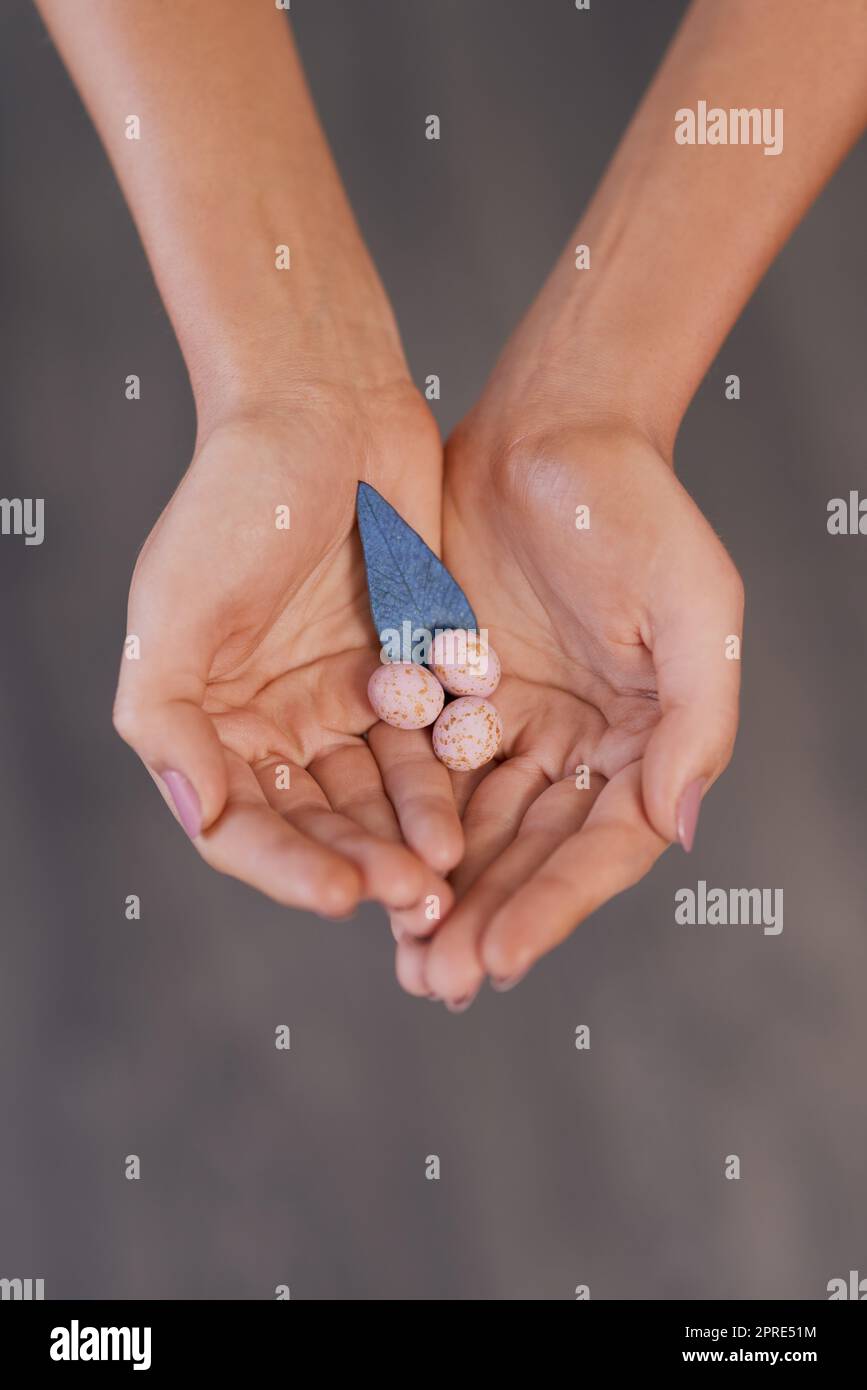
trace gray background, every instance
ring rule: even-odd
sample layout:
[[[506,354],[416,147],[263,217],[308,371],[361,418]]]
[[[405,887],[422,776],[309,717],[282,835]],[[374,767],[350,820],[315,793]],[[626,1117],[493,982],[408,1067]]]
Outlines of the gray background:
[[[185,373],[129,219],[100,147],[36,16],[24,0],[6,0],[0,21],[2,130],[1,496],[45,497],[47,536],[41,549],[0,537],[3,666],[0,817],[0,1276],[45,1277],[48,1297],[269,1298],[284,1281],[297,1299],[569,1299],[580,1281],[598,1298],[823,1298],[828,1278],[867,1268],[864,778],[865,539],[827,536],[826,501],[865,484],[864,228],[867,148],[857,149],[778,260],[708,375],[679,440],[679,471],[740,565],[749,593],[743,722],[734,764],[707,802],[693,858],[672,851],[646,881],[590,920],[511,995],[484,993],[463,1017],[403,996],[393,984],[391,936],[375,908],[338,927],[280,909],[201,864],[109,722],[129,577],[137,550],[189,458],[195,425]],[[312,84],[363,227],[397,306],[416,378],[441,373],[444,430],[465,411],[592,189],[677,21],[679,3],[608,0],[579,15],[568,0],[297,0],[292,9]],[[785,931],[675,927],[673,893],[701,878],[722,886],[783,887]],[[126,403],[121,383],[134,370],[145,383],[140,405]],[[726,372],[741,374],[742,401],[724,401]],[[428,112],[442,115],[441,143],[422,138]],[[126,894],[142,895],[142,922],[124,920]],[[274,1050],[276,1024],[291,1024],[292,1052]],[[124,1180],[126,1154],[142,1156],[142,1180]],[[574,1050],[576,1024],[591,1025],[591,1051]],[[424,1180],[428,1153],[442,1157],[441,1181]],[[741,1181],[723,1179],[728,1153],[741,1156]]]

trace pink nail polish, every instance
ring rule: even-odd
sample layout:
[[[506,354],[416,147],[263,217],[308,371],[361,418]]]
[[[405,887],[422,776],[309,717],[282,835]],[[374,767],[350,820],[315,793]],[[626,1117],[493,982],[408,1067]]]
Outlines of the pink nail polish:
[[[188,835],[194,840],[201,832],[201,808],[199,798],[193,786],[183,773],[173,770],[169,770],[160,774],[168,789],[182,825]]]
[[[529,972],[529,966],[528,968],[510,976],[501,978],[491,977],[490,981],[492,989],[498,992],[508,992],[519,984]]]
[[[475,990],[471,995],[462,998],[456,1001],[444,1000],[446,1009],[451,1013],[456,1014],[462,1013],[470,1007],[479,991]]]
[[[693,847],[702,799],[703,790],[706,784],[706,779],[697,779],[686,788],[681,797],[677,811],[677,835],[679,841],[686,852],[690,852]]]

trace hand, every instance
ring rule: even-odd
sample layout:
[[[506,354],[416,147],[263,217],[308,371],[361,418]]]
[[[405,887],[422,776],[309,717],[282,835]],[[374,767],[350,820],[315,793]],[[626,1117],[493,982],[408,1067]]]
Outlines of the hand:
[[[461,856],[462,836],[446,771],[435,759],[425,734],[375,728],[365,686],[378,658],[355,519],[356,481],[366,478],[389,498],[434,547],[439,543],[441,447],[436,424],[413,388],[403,381],[367,390],[309,384],[276,403],[223,421],[201,441],[191,467],[145,545],[133,578],[127,631],[140,639],[141,660],[123,659],[115,715],[117,728],[142,758],[207,862],[284,903],[335,917],[352,912],[360,898],[376,898],[398,913],[402,926],[426,932],[425,898],[436,894],[445,913],[452,893],[441,877]],[[289,529],[278,529],[278,508],[289,506]]]
[[[69,5],[40,0],[40,7],[94,118],[130,204],[185,361],[199,419],[199,442],[191,468],[144,549],[130,598],[129,631],[141,641],[141,659],[123,661],[116,713],[118,728],[145,760],[207,860],[288,904],[340,915],[370,894],[397,911],[410,912],[432,894],[447,911],[450,893],[432,867],[448,870],[460,855],[462,839],[446,775],[423,738],[378,736],[364,690],[377,656],[355,523],[356,484],[365,478],[390,498],[434,547],[439,541],[442,451],[434,421],[411,385],[392,310],[360,233],[316,114],[286,19],[273,5],[204,0],[168,6]],[[147,131],[133,160],[118,111],[119,91],[138,92]],[[275,525],[280,506],[290,507],[290,530]],[[400,846],[398,822],[414,852]]]
[[[489,411],[483,403],[447,448],[443,525],[445,561],[463,586],[502,661],[504,676],[493,698],[502,714],[506,733],[499,760],[477,774],[455,774],[466,839],[466,854],[452,880],[460,901],[429,943],[406,938],[397,945],[397,976],[413,994],[434,994],[459,1007],[471,1000],[488,972],[501,988],[515,981],[597,907],[641,878],[671,841],[690,847],[701,795],[727,764],[735,737],[740,666],[726,643],[742,631],[742,590],[738,574],[713,531],[648,438],[620,423],[565,422],[558,430],[543,427],[530,409],[510,420],[505,393]],[[576,529],[576,507],[589,507],[589,529]]]

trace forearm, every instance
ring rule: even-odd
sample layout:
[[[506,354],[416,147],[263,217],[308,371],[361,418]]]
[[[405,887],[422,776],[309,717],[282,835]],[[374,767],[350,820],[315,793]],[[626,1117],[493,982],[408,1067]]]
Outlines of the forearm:
[[[36,0],[102,138],[135,219],[187,363],[200,411],[221,412],[257,394],[271,395],[299,376],[347,373],[355,384],[376,384],[405,370],[396,329],[383,291],[359,233],[314,110],[284,15],[268,0],[146,0],[132,4],[109,0]],[[128,116],[140,118],[140,139],[127,138]],[[289,269],[277,269],[277,247],[289,247]]]
[[[862,130],[867,114],[867,5],[863,0],[761,0],[696,0],[625,135],[598,190],[515,341],[515,352],[535,354],[536,367],[601,414],[628,414],[669,450],[683,414],[711,361],[767,266]],[[688,144],[675,141],[677,111],[696,110],[700,100],[710,108],[782,110],[782,151],[765,156],[762,144]],[[590,269],[576,269],[576,246],[589,247]]]

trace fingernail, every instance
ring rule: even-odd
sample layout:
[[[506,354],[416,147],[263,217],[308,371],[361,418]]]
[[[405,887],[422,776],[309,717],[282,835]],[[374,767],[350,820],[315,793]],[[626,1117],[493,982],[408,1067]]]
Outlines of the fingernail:
[[[491,977],[490,983],[492,988],[497,992],[507,992],[519,984],[529,972],[529,968],[507,977]]]
[[[677,811],[677,835],[679,841],[686,852],[690,852],[693,847],[702,799],[703,790],[706,784],[706,779],[697,779],[690,784],[682,794]]]
[[[168,789],[182,825],[188,835],[194,839],[201,833],[202,821],[200,801],[194,787],[184,774],[174,770],[170,770],[162,773],[162,778]]]
[[[471,994],[454,1001],[444,1000],[446,1009],[451,1013],[458,1014],[465,1012],[472,1004],[478,992],[478,989]]]

